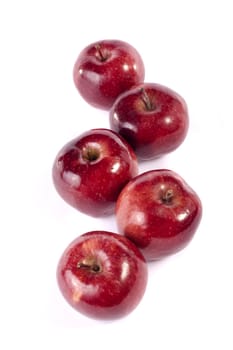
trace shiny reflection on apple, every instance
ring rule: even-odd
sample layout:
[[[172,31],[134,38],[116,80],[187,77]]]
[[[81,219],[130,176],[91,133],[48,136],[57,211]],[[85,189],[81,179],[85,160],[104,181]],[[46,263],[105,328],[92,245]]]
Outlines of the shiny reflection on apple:
[[[73,291],[72,299],[74,303],[78,303],[83,294],[84,293],[89,296],[95,295],[98,289],[98,286],[93,284],[87,284],[82,282],[81,279],[76,276],[75,275],[72,271],[69,270],[65,272],[65,277],[66,283],[70,286],[72,291]]]
[[[73,187],[77,188],[79,187],[81,183],[81,179],[79,175],[74,173],[70,171],[64,171],[63,175],[63,179],[65,182]]]
[[[177,215],[177,218],[179,222],[181,222],[185,220],[190,214],[190,212],[187,208],[185,211]]]
[[[123,70],[125,71],[129,71],[129,65],[127,64],[123,64]]]
[[[144,212],[140,211],[135,211],[130,215],[129,222],[135,225],[140,225],[140,226],[144,224],[146,221],[146,216]]]
[[[115,162],[112,167],[111,170],[112,173],[117,173],[120,168],[121,165],[120,162]]]
[[[167,125],[171,124],[172,122],[172,118],[170,116],[166,116],[164,119],[164,123]]]
[[[128,265],[127,261],[123,261],[122,265],[121,278],[122,281],[126,279],[128,277],[130,269],[129,268],[129,263]]]

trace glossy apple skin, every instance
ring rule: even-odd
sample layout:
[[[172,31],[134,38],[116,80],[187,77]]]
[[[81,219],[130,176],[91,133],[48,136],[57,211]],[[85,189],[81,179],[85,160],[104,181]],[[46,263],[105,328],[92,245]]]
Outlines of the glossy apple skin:
[[[189,119],[187,105],[182,97],[172,90],[162,85],[151,83],[143,83],[120,95],[115,102],[110,111],[110,128],[117,132],[127,140],[132,146],[140,159],[151,159],[156,158],[173,151],[181,145],[187,135],[189,124]]]
[[[116,208],[116,218],[119,231],[121,233],[134,242],[141,250],[147,260],[157,260],[175,253],[184,248],[192,239],[199,225],[202,215],[202,204],[196,192],[176,173],[170,170],[163,169],[149,171],[141,174],[130,181],[124,188],[118,198]]]
[[[127,182],[132,178],[138,174],[138,165],[136,157],[132,149],[125,140],[113,131],[106,129],[92,129],[82,134],[78,137],[67,143],[60,151],[55,159],[52,172],[54,185],[57,191],[65,201],[75,208],[84,213],[95,217],[109,215],[114,213],[115,203],[120,192]]]
[[[81,51],[75,63],[73,71],[73,77],[75,85],[82,97],[90,104],[95,107],[107,110],[109,110],[118,95],[132,87],[134,85],[144,81],[145,71],[143,62],[141,57],[137,50],[129,44],[123,41],[117,40],[102,40],[89,45]]]
[[[125,316],[134,310],[143,297],[146,287],[148,274],[147,269],[147,265],[143,256],[137,247],[125,237],[115,233],[103,231],[92,231],[84,234],[75,239],[66,249],[62,255],[58,264],[57,273],[57,279],[59,287],[66,301],[74,308],[81,313],[89,317],[101,319],[115,319]]]

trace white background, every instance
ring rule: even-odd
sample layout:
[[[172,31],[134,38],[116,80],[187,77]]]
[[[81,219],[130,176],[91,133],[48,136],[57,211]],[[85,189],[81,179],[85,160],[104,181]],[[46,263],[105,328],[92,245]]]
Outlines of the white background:
[[[149,1],[104,1],[0,0],[0,7],[0,256],[0,349],[120,349],[140,347],[161,350],[180,349],[233,349],[233,298],[232,269],[233,263],[232,242],[233,174],[232,170],[233,124],[233,68],[232,38],[233,34],[232,1],[223,0],[219,1],[177,1],[173,0]],[[146,81],[164,84],[178,92],[185,98],[189,108],[190,120],[189,134],[181,147],[171,154],[158,160],[140,164],[140,172],[148,169],[166,167],[179,173],[199,194],[203,203],[203,219],[194,239],[187,248],[180,253],[156,264],[150,264],[148,288],[142,301],[136,310],[127,317],[117,321],[106,322],[89,319],[74,311],[65,301],[58,290],[55,274],[58,259],[66,246],[79,234],[96,229],[116,230],[114,217],[103,219],[93,219],[68,206],[56,193],[51,178],[51,169],[54,158],[60,148],[68,141],[82,132],[95,127],[108,127],[108,113],[90,107],[78,94],[72,80],[73,65],[78,54],[85,46],[94,41],[107,38],[113,38],[127,41],[137,48],[143,58],[146,69]]]

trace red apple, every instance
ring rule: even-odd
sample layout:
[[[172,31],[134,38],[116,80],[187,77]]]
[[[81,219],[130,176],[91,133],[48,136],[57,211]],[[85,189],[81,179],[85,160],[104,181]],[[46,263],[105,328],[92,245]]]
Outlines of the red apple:
[[[126,238],[118,234],[104,231],[91,231],[80,236],[71,243],[64,252],[59,262],[57,272],[57,277],[59,286],[62,293],[67,302],[78,311],[89,317],[104,319],[112,319],[125,316],[135,309],[144,294],[147,283],[147,265],[143,256],[136,246]]]
[[[89,104],[102,109],[110,109],[117,96],[134,85],[144,81],[145,72],[143,62],[137,50],[129,44],[125,42],[117,40],[103,40],[91,44],[82,50],[78,57],[73,70],[73,76],[75,85],[81,95]]]
[[[110,113],[110,125],[112,129],[120,134],[131,144],[139,158],[144,159],[152,159],[173,151],[183,142],[187,134],[189,122],[187,106],[183,98],[175,92],[168,88],[159,84],[145,83],[134,87],[128,91],[119,96],[112,107]]]
[[[141,174],[130,181],[124,188],[118,198],[116,206],[116,218],[119,231],[136,244],[142,251],[147,260],[156,260],[177,252],[184,248],[190,242],[194,235],[200,222],[202,214],[202,204],[196,192],[176,173],[170,170],[152,170]]]
[[[106,129],[93,129],[82,134],[65,145],[58,154],[53,165],[53,179],[55,187],[58,192],[65,201],[82,212],[92,216],[99,216],[113,214],[116,200],[121,190],[129,180],[138,174],[138,168],[136,156],[131,148],[126,141],[113,131]]]

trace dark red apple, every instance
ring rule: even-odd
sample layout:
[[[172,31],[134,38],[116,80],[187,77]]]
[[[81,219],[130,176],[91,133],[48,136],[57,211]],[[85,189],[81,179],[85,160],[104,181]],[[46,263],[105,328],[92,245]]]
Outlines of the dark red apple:
[[[147,283],[147,265],[143,256],[136,246],[126,238],[118,234],[104,231],[91,231],[80,236],[71,243],[64,252],[58,264],[57,274],[58,284],[63,295],[69,304],[77,310],[87,316],[102,319],[113,319],[125,316],[135,309],[144,294]]]
[[[148,83],[144,83],[134,87],[128,91],[120,95],[115,102],[110,111],[110,124],[111,128],[122,136],[131,144],[139,158],[144,159],[152,159],[173,151],[184,141],[188,130],[189,122],[188,112],[186,103],[182,97],[167,87],[158,84]]]
[[[113,214],[116,200],[120,192],[129,180],[138,174],[138,166],[136,157],[132,149],[125,140],[113,131],[106,129],[93,129],[82,134],[65,145],[58,154],[55,160],[52,171],[54,184],[57,191],[65,201],[77,209],[89,215],[96,216],[100,216]]]
[[[137,50],[128,43],[118,40],[103,40],[91,44],[82,50],[78,57],[73,70],[73,76],[75,85],[81,95],[89,104],[102,109],[110,109],[117,96],[130,88],[134,85],[143,82],[145,74],[144,65],[142,59]]]
[[[136,244],[142,251],[147,260],[156,260],[175,253],[184,248],[192,239],[197,229],[201,219],[202,213],[202,204],[196,192],[176,173],[170,170],[153,170],[140,174],[129,182],[124,188],[118,198],[116,206],[116,218],[119,231]]]

